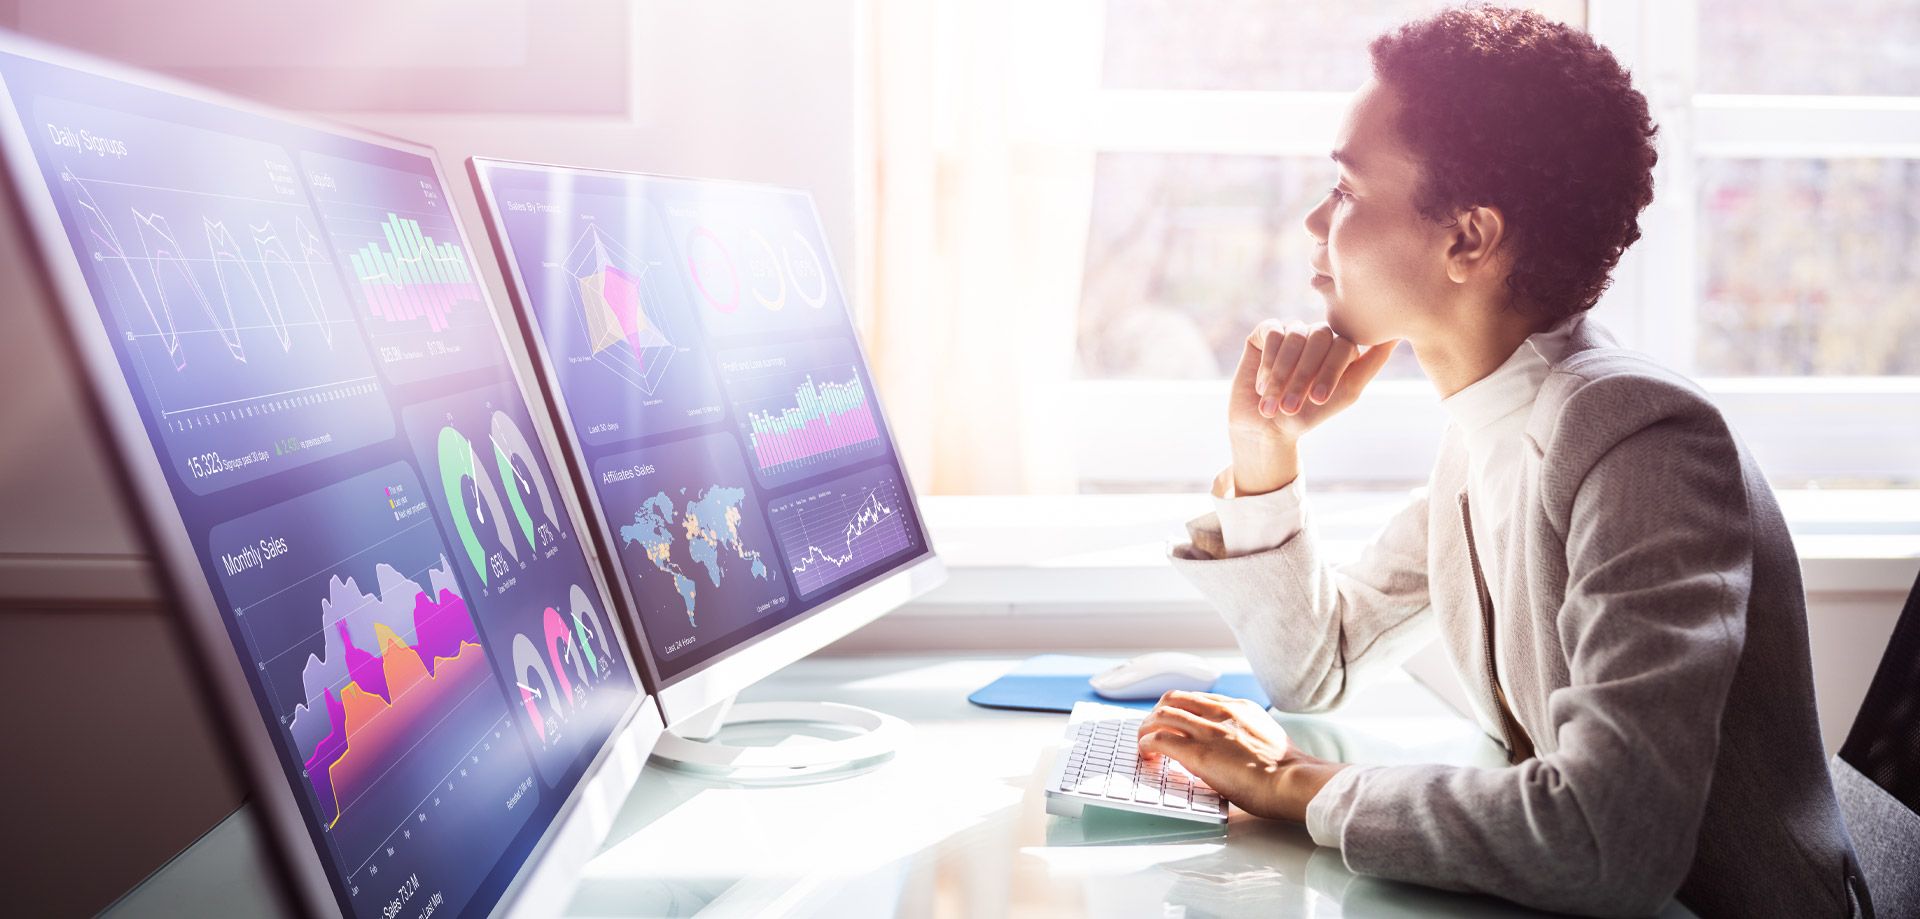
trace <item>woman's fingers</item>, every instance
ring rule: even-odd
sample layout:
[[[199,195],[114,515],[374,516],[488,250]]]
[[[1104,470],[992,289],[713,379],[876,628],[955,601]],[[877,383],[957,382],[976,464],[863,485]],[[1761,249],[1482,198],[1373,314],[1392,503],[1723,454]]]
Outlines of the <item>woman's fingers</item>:
[[[1156,731],[1140,737],[1138,743],[1140,750],[1146,753],[1166,756],[1184,764],[1196,759],[1201,750],[1199,742],[1182,735],[1166,731]]]
[[[1247,344],[1264,351],[1268,333],[1277,329],[1284,329],[1285,323],[1278,319],[1270,319],[1260,321],[1248,335]]]
[[[1324,363],[1332,357],[1336,337],[1330,327],[1323,324],[1307,330],[1298,358],[1280,387],[1278,408],[1281,412],[1291,415],[1297,413],[1304,406],[1310,385],[1319,373]]]
[[[1311,405],[1322,405],[1356,398],[1360,390],[1381,370],[1397,342],[1386,342],[1363,351],[1353,342],[1336,334],[1324,323],[1314,325],[1266,319],[1248,335],[1248,346],[1235,376],[1235,389],[1245,384],[1245,375],[1250,372],[1258,413],[1265,418],[1298,415]]]
[[[1331,398],[1340,379],[1348,370],[1357,355],[1357,348],[1350,340],[1342,338],[1335,342],[1313,376],[1307,395],[1314,404],[1326,404]]]
[[[1278,410],[1282,389],[1301,359],[1307,345],[1307,334],[1304,326],[1294,323],[1268,337],[1275,345],[1268,349],[1272,356],[1262,380],[1263,386],[1259,391],[1262,396],[1261,413],[1269,418]]]
[[[1224,733],[1222,726],[1217,722],[1186,710],[1162,706],[1155,709],[1143,720],[1137,732],[1138,737],[1160,731],[1171,731],[1196,740],[1209,740]]]
[[[1258,374],[1255,381],[1255,393],[1264,397],[1268,379],[1280,352],[1281,345],[1285,338],[1285,331],[1276,323],[1264,322],[1260,325],[1258,346],[1261,354]]]
[[[1229,707],[1232,697],[1209,693],[1174,690],[1163,694],[1155,711],[1168,708],[1181,709],[1215,721],[1223,720],[1231,715]]]
[[[1390,340],[1370,347],[1350,363],[1340,377],[1327,401],[1333,402],[1337,400],[1345,404],[1357,399],[1360,393],[1384,367],[1398,343],[1398,340]]]

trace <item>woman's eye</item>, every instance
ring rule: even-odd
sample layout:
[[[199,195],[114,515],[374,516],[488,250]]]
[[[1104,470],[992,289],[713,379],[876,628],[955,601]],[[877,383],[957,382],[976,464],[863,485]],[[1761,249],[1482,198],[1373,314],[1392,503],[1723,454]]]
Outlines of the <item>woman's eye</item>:
[[[1328,194],[1337,200],[1344,200],[1350,196],[1341,189],[1336,186],[1328,189]]]

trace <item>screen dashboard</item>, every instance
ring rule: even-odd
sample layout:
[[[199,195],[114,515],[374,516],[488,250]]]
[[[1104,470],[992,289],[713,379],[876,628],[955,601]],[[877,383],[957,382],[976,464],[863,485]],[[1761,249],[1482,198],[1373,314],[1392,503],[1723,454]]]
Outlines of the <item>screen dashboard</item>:
[[[637,612],[655,690],[928,554],[929,546],[909,483],[895,450],[810,196],[799,190],[743,183],[675,178],[474,158],[472,172],[560,427],[614,570],[611,579]]]
[[[484,913],[501,895],[609,736],[636,710],[640,694],[615,614],[597,583],[514,374],[482,280],[429,151],[337,133],[44,60],[0,44],[0,74],[25,151],[57,213],[62,234],[93,303],[67,312],[111,345],[120,378],[93,383],[127,390],[246,678],[257,710],[342,912],[360,916]]]

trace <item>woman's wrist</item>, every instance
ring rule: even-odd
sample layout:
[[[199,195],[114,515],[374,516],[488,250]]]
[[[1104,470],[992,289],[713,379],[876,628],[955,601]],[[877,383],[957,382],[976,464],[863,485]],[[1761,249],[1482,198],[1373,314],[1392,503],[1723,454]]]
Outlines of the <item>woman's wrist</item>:
[[[1298,477],[1298,453],[1296,444],[1290,440],[1270,435],[1260,436],[1236,436],[1231,439],[1232,476],[1235,496],[1243,496],[1263,494],[1278,490],[1292,483]]]
[[[1307,810],[1312,801],[1337,773],[1347,768],[1350,764],[1322,760],[1300,753],[1296,750],[1290,750],[1277,775],[1280,788],[1279,810],[1285,818],[1305,823]]]

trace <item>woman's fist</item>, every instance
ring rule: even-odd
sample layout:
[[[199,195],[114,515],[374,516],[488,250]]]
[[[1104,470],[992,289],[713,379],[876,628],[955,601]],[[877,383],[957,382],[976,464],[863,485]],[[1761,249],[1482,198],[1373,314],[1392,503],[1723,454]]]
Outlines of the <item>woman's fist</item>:
[[[1384,365],[1398,341],[1385,342],[1362,351],[1354,343],[1335,334],[1328,325],[1267,320],[1250,332],[1233,382],[1229,410],[1229,426],[1234,438],[1277,439],[1291,444],[1313,427],[1352,404]]]

